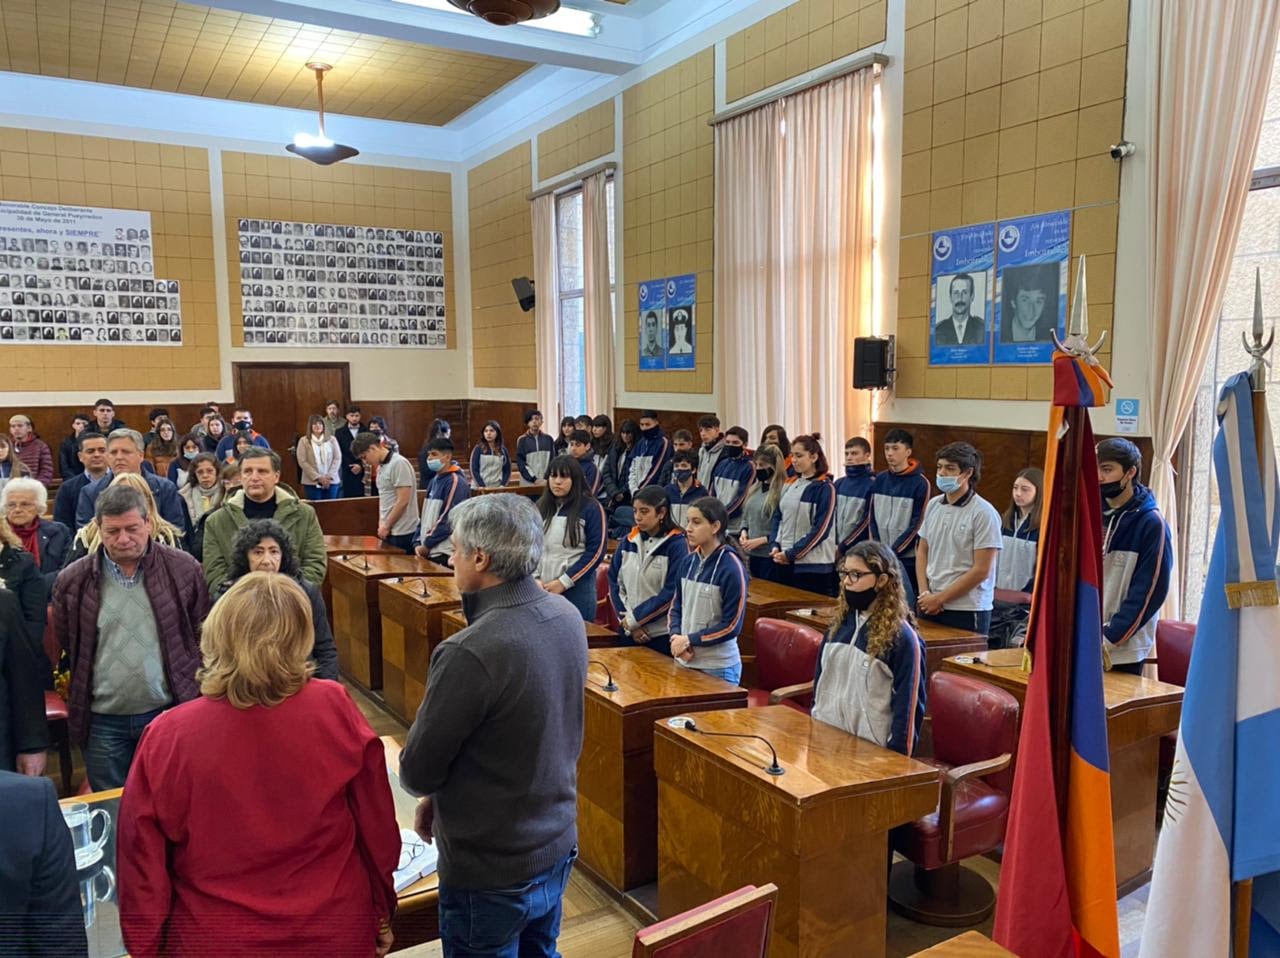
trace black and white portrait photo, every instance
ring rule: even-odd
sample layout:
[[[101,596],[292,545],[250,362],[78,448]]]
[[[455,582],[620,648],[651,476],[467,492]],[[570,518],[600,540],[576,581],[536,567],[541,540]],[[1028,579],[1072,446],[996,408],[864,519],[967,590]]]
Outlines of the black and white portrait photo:
[[[1001,317],[999,341],[1003,344],[1050,342],[1058,317],[1059,287],[1061,268],[1059,263],[1046,263],[1005,267],[1001,275]]]

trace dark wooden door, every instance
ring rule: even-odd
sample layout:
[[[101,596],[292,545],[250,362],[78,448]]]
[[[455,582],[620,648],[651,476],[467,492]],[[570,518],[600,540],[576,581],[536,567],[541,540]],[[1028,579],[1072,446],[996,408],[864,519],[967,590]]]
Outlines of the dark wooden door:
[[[236,363],[232,365],[236,405],[246,406],[252,411],[256,430],[265,436],[282,458],[282,477],[296,491],[301,492],[294,451],[297,439],[305,430],[308,416],[313,413],[323,414],[325,402],[334,398],[345,406],[350,397],[348,363]]]

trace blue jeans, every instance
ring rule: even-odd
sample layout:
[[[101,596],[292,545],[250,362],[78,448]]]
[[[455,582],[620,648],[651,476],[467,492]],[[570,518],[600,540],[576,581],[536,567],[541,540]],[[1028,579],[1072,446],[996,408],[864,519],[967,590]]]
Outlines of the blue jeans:
[[[335,483],[326,488],[316,485],[304,485],[304,489],[308,501],[321,501],[335,499],[339,497],[342,488],[340,484]]]
[[[704,674],[722,679],[734,685],[739,685],[742,671],[741,663],[730,667],[715,669],[700,669]]]
[[[390,535],[382,540],[389,547],[402,549],[407,555],[414,555],[417,535],[416,531],[399,535]]]
[[[582,616],[584,622],[595,622],[597,601],[596,588],[596,575],[594,569],[582,577],[574,586],[564,592],[563,596],[577,608]]]
[[[444,955],[448,958],[467,958],[483,956],[494,958],[560,958],[555,944],[560,930],[563,894],[577,853],[576,846],[571,853],[548,870],[528,880],[506,888],[479,890],[453,889],[442,882],[439,889],[439,923]]]
[[[94,791],[123,788],[139,741],[145,727],[164,710],[157,709],[134,715],[113,715],[92,713],[87,743],[82,750],[88,779]]]

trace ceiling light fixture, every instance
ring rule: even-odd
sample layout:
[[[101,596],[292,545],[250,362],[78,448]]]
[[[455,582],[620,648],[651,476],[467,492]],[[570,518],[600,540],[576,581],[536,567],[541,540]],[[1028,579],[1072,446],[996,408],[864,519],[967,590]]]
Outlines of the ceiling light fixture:
[[[601,32],[600,16],[593,12],[562,6],[555,0],[455,0],[394,0],[399,2],[441,12],[458,13],[469,13],[498,26],[520,25],[588,38],[598,37]],[[543,12],[530,13],[536,9]]]
[[[320,165],[329,165],[358,155],[359,151],[352,147],[336,143],[325,135],[324,114],[323,74],[333,68],[329,64],[316,61],[306,63],[307,68],[315,72],[317,85],[319,122],[317,135],[300,132],[295,135],[292,142],[286,145],[286,150]]]

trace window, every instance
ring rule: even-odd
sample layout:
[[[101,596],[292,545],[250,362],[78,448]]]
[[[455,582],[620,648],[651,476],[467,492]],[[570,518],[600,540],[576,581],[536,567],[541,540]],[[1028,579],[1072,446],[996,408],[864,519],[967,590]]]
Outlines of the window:
[[[558,266],[558,299],[557,326],[559,335],[560,389],[559,395],[562,415],[573,416],[598,412],[586,409],[585,336],[584,332],[585,304],[583,206],[583,192],[580,186],[557,196],[556,203],[557,258]],[[614,239],[614,181],[611,176],[606,182],[606,195],[610,294],[616,318]]]
[[[1248,369],[1251,361],[1244,348],[1242,336],[1251,336],[1255,270],[1260,270],[1265,324],[1268,332],[1280,313],[1280,58],[1276,60],[1270,83],[1270,94],[1255,159],[1253,180],[1245,209],[1222,308],[1217,337],[1206,362],[1188,434],[1183,443],[1181,514],[1186,517],[1183,539],[1184,619],[1197,620],[1218,520],[1219,501],[1213,469],[1212,448],[1217,426],[1215,407],[1224,382],[1234,374]],[[1280,421],[1280,377],[1274,367],[1268,371],[1267,398],[1269,415],[1273,425]]]

